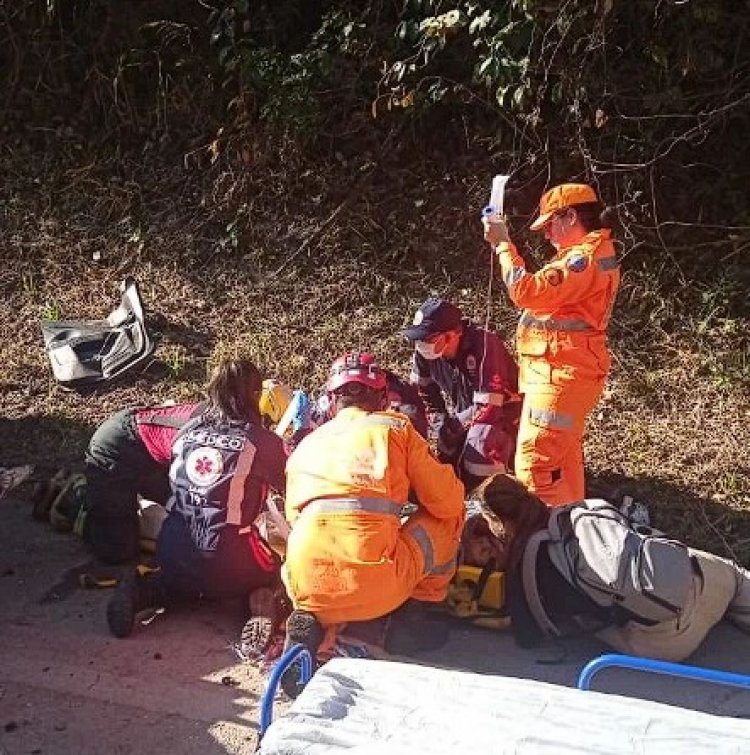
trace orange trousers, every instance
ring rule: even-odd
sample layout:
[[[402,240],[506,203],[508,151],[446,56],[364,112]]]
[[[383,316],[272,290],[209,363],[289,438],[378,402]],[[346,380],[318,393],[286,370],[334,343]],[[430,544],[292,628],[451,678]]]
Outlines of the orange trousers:
[[[583,437],[586,418],[598,402],[605,386],[605,378],[588,379],[568,369],[552,367],[546,360],[529,360],[521,364],[525,393],[516,449],[515,470],[516,477],[549,506],[559,506],[582,500],[585,496]]]
[[[324,626],[378,618],[394,610],[410,598],[428,602],[440,602],[446,597],[448,585],[454,574],[464,515],[439,520],[422,509],[397,529],[388,553],[371,554],[362,549],[367,539],[367,531],[374,523],[358,519],[356,514],[340,514],[326,515],[306,514],[304,510],[293,525],[288,544],[287,559],[282,569],[282,577],[295,608],[312,612]]]

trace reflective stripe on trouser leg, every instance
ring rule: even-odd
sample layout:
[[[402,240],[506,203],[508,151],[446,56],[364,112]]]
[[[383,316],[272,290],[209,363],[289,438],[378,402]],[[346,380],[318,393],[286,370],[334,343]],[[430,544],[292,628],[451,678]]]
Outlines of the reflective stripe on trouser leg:
[[[411,597],[421,601],[440,602],[446,597],[448,585],[456,569],[460,535],[463,522],[463,511],[459,516],[448,519],[437,519],[423,510],[416,513],[404,527],[403,532],[415,545],[422,557],[423,569],[423,577],[413,590]]]
[[[579,381],[559,385],[532,385],[525,396],[519,431],[515,465],[516,476],[548,505],[563,505],[584,498],[584,477],[582,453],[582,437],[586,418],[597,401],[603,388],[603,382]]]

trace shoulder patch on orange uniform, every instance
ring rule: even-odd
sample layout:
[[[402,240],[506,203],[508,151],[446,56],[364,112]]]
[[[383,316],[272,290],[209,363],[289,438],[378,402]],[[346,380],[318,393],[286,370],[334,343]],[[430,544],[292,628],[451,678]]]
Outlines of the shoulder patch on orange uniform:
[[[567,260],[566,265],[571,272],[582,272],[589,266],[589,260],[587,256],[583,255],[573,255]]]

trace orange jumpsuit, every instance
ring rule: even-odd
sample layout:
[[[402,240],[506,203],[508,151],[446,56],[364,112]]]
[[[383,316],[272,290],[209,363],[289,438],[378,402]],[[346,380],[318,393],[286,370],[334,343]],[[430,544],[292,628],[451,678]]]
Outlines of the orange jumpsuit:
[[[406,416],[395,412],[368,412],[352,407],[339,411],[334,418],[303,439],[287,461],[286,516],[292,526],[282,576],[295,608],[312,612],[324,626],[384,616],[410,598],[433,602],[444,600],[455,566],[464,516],[464,489],[451,467],[438,462]],[[420,510],[402,525],[400,508],[407,503],[410,489],[416,494]]]
[[[525,485],[550,506],[564,505],[584,498],[583,436],[585,420],[600,398],[611,363],[607,342],[606,330],[620,280],[619,266],[608,229],[592,231],[572,246],[560,249],[553,260],[536,273],[529,273],[514,244],[502,242],[497,249],[503,278],[513,303],[523,310],[517,332],[517,347],[519,363],[519,391],[525,395],[519,431],[514,472]]]

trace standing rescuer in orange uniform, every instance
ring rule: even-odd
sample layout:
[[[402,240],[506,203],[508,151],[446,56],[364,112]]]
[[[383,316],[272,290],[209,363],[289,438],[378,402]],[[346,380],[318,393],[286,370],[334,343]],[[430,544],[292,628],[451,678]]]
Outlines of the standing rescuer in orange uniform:
[[[585,420],[600,398],[610,366],[606,330],[620,280],[620,273],[607,216],[593,188],[584,184],[562,184],[547,191],[540,200],[539,216],[531,225],[531,230],[542,231],[556,250],[555,257],[537,272],[530,272],[509,236],[507,227],[501,219],[484,218],[484,236],[496,251],[510,299],[522,310],[517,332],[517,346],[520,372],[519,389],[525,395],[518,437],[515,467],[516,476],[549,506],[564,505],[584,498],[583,436]]]
[[[451,467],[440,463],[432,456],[427,442],[414,428],[406,415],[387,410],[386,376],[371,354],[354,352],[338,358],[332,366],[326,386],[331,402],[332,418],[302,440],[287,461],[286,513],[291,529],[282,576],[295,609],[287,621],[287,642],[305,644],[315,656],[329,626],[378,618],[395,611],[385,636],[385,650],[399,654],[438,647],[448,639],[446,623],[433,619],[425,604],[442,602],[455,569],[464,515],[464,488]],[[416,496],[419,510],[402,525],[401,510],[409,500],[410,488]],[[288,676],[281,680],[285,690],[294,696],[296,680]]]

